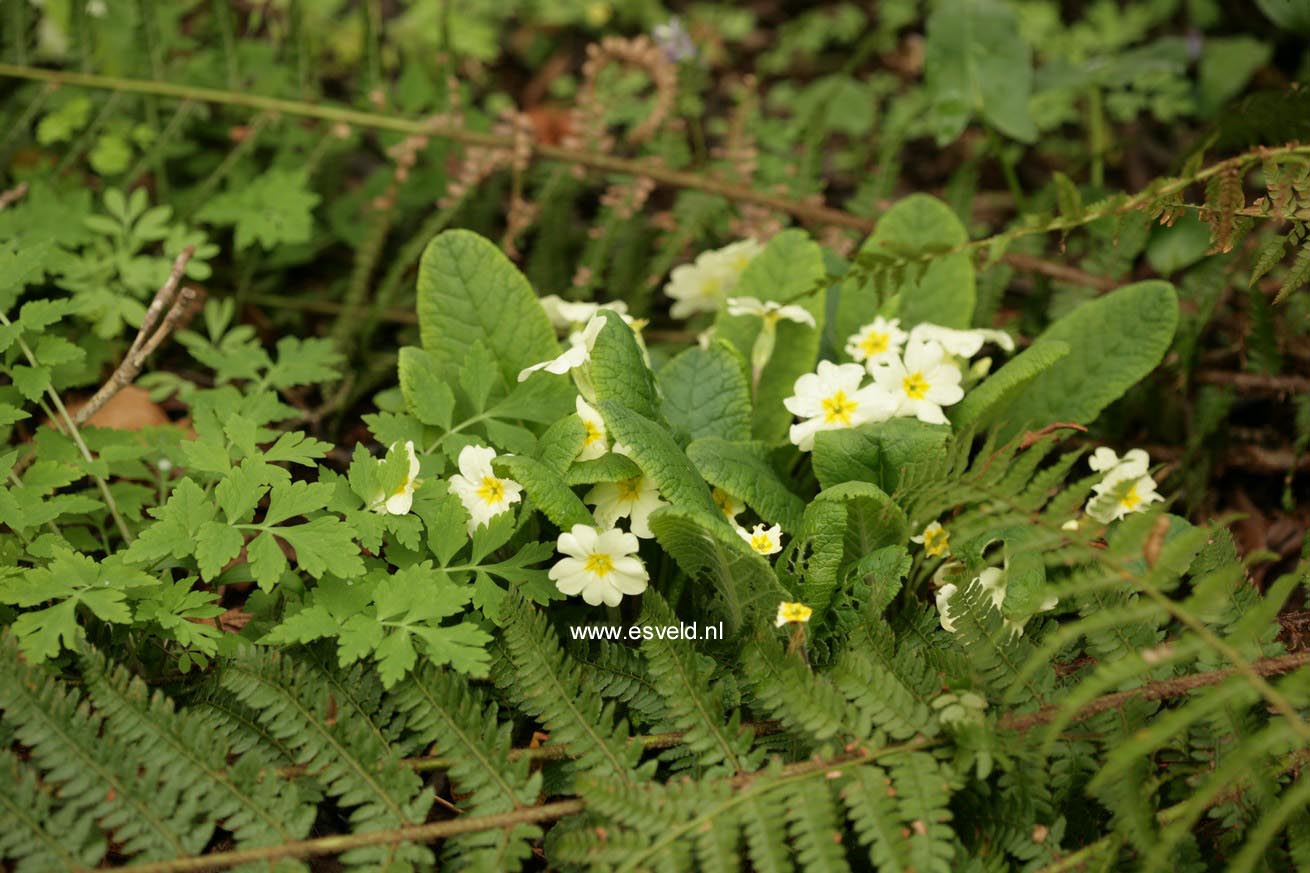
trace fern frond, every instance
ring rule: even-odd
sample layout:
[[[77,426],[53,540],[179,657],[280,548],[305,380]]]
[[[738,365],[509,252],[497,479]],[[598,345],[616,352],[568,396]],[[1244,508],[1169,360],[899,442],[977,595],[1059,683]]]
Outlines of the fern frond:
[[[582,678],[583,688],[624,704],[634,723],[648,726],[665,722],[668,716],[664,702],[652,682],[646,661],[639,652],[626,646],[604,642],[576,643],[567,648],[568,656],[582,666]]]
[[[212,822],[203,817],[198,796],[189,785],[158,764],[150,749],[133,748],[101,738],[102,718],[92,712],[86,700],[47,671],[24,662],[10,633],[0,637],[0,708],[6,721],[13,725],[19,741],[31,749],[32,760],[43,773],[44,781],[59,786],[60,797],[66,806],[110,832],[123,854],[148,859],[170,858],[198,853],[213,832]]]
[[[405,714],[408,729],[425,744],[435,744],[438,753],[450,761],[449,776],[467,813],[478,815],[506,812],[535,804],[541,791],[541,772],[531,773],[529,759],[511,760],[512,723],[499,721],[498,707],[479,690],[471,687],[462,675],[429,665],[411,675],[390,693],[400,711]],[[531,854],[531,843],[542,835],[537,825],[522,824],[499,831],[488,831],[451,840],[445,856],[452,867],[505,870],[518,869]]]
[[[333,689],[316,671],[296,663],[288,654],[261,652],[233,659],[224,667],[220,681],[224,688],[257,713],[261,724],[296,753],[296,763],[308,769],[349,812],[352,829],[358,833],[422,823],[434,799],[416,774],[401,763],[397,754],[382,740],[372,723],[360,719],[337,702]],[[373,846],[351,850],[341,857],[345,863],[377,866],[405,859],[420,863],[431,863],[432,855],[426,847],[406,844],[397,846]]]
[[[791,873],[794,867],[785,832],[779,825],[786,813],[786,802],[782,792],[748,798],[741,803],[740,819],[744,834],[751,868],[759,873]]]
[[[0,860],[13,861],[15,873],[41,873],[45,871],[96,866],[104,856],[106,845],[91,816],[81,815],[78,806],[60,805],[52,793],[41,787],[33,771],[6,750],[0,750]]]
[[[759,755],[749,755],[754,733],[748,728],[741,728],[741,711],[735,710],[728,717],[722,702],[710,687],[710,679],[714,669],[714,662],[688,645],[652,637],[641,644],[648,661],[651,679],[664,700],[673,724],[684,733],[683,742],[697,757],[698,764],[710,774],[723,768],[733,773],[746,772],[758,766]],[[673,614],[657,593],[650,591],[644,597],[641,624],[648,627],[667,627],[676,623]]]
[[[757,638],[748,643],[742,659],[742,670],[750,684],[758,705],[781,722],[793,734],[811,744],[818,744],[836,737],[865,738],[873,731],[870,715],[853,705],[823,676],[817,675],[795,654],[784,654],[776,641]]]
[[[836,664],[829,675],[833,683],[851,703],[868,713],[871,722],[894,739],[907,739],[917,734],[931,736],[936,733],[928,707],[892,673],[872,661],[858,650],[848,649],[840,655]]]
[[[261,756],[242,757],[229,764],[230,749],[205,721],[186,710],[178,711],[171,700],[158,691],[152,694],[146,684],[122,667],[110,665],[103,656],[90,650],[82,657],[83,673],[92,703],[105,720],[105,733],[126,747],[148,749],[163,778],[190,786],[206,816],[220,822],[242,848],[292,841],[306,837],[317,813],[314,804],[304,802],[294,783],[264,777]]]
[[[843,818],[834,801],[832,785],[827,781],[810,780],[793,786],[787,792],[786,816],[789,835],[802,868],[807,871],[841,871],[850,869],[842,842]]]
[[[498,671],[495,675],[497,682],[508,682],[516,701],[524,711],[541,721],[550,731],[555,742],[566,744],[576,753],[579,769],[603,771],[625,784],[648,779],[654,763],[636,767],[641,755],[641,745],[630,742],[627,722],[616,718],[613,704],[604,704],[598,695],[583,690],[580,666],[566,655],[544,614],[512,589],[504,606],[504,641],[514,672]]]

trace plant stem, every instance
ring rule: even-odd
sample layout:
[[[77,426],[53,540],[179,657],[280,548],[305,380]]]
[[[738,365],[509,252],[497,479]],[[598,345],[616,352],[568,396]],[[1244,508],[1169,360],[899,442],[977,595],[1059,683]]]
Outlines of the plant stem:
[[[73,419],[53,386],[47,386],[46,391],[63,421],[67,434],[73,441],[88,465],[94,464],[94,458],[82,437]],[[106,481],[94,473],[88,472],[99,488],[108,510],[125,542],[131,544],[134,538],[121,515]],[[20,335],[16,341],[32,368],[39,367],[39,363],[27,342]],[[0,312],[0,323],[7,327],[13,326],[11,320],[4,314]]]
[[[990,144],[994,155],[1000,165],[1008,187],[1015,202],[1016,209],[1021,213],[1025,211],[1025,198],[1016,172],[1012,162],[1005,155],[1003,142],[994,128],[988,125],[987,130]]]
[[[1091,185],[1098,191],[1104,187],[1104,155],[1106,148],[1106,133],[1102,91],[1094,86],[1089,93],[1088,102],[1088,116],[1089,148],[1092,160],[1091,169]]]

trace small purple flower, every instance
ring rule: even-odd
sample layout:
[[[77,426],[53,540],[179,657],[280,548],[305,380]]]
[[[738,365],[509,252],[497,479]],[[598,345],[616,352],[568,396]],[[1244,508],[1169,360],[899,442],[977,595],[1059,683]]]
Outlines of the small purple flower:
[[[696,58],[696,48],[688,32],[683,25],[679,17],[673,16],[668,22],[656,26],[652,32],[653,38],[669,60],[676,63]]]

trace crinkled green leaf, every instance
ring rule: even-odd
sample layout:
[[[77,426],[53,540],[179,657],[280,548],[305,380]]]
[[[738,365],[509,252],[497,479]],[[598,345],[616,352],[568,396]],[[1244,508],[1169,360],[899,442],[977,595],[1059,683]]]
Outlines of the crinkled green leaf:
[[[1040,427],[1057,422],[1087,423],[1157,366],[1172,343],[1178,319],[1178,301],[1173,285],[1156,280],[1132,284],[1082,305],[1048,328],[1033,345],[1058,340],[1069,347],[1069,353],[1034,378],[1009,408],[1000,431],[1003,440],[1012,437],[1026,427]]]
[[[750,439],[752,415],[751,392],[745,360],[727,342],[715,341],[708,348],[692,347],[681,352],[661,368],[658,374],[658,383],[663,395],[662,410],[676,437],[683,443],[709,436],[730,440]]]

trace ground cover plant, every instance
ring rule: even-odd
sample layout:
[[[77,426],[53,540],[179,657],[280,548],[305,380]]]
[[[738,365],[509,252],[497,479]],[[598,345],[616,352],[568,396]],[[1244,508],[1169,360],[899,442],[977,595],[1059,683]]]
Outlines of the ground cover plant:
[[[1275,870],[1310,869],[1310,619],[1306,613],[1310,452],[1310,13],[1296,0],[1215,0],[680,4],[579,2],[0,0],[0,427],[0,869],[191,870]]]

